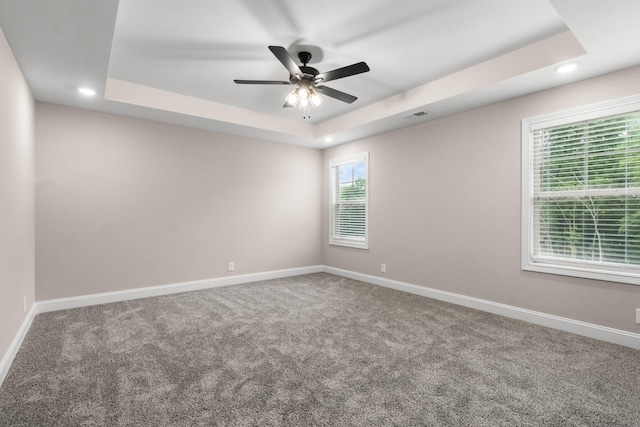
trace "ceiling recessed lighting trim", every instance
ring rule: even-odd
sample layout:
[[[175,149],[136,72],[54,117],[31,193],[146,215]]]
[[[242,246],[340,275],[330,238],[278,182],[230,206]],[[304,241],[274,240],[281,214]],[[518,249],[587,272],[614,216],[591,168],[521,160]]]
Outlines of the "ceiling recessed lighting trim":
[[[558,73],[563,74],[570,73],[576,70],[577,69],[579,64],[576,62],[571,62],[567,63],[561,64],[555,67],[554,70]]]
[[[95,96],[96,95],[96,91],[94,89],[87,87],[80,87],[79,89],[78,87],[78,92],[83,95],[89,97]]]
[[[323,138],[323,141],[328,143],[333,142],[334,138],[330,136],[326,136],[328,137]]]

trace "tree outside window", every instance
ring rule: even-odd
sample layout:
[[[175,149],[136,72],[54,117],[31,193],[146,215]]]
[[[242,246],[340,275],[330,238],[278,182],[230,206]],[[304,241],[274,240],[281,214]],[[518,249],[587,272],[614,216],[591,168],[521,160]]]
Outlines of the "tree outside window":
[[[523,193],[523,268],[525,269],[640,284],[640,97],[609,103],[599,109],[592,107],[582,115],[574,112],[523,121]]]

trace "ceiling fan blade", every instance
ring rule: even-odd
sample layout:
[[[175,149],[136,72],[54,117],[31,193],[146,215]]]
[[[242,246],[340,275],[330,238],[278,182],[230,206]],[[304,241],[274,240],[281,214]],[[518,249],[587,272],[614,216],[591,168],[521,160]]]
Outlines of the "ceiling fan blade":
[[[292,82],[286,81],[280,81],[258,80],[237,80],[237,79],[233,81],[237,84],[246,84],[267,85],[290,85],[291,83]]]
[[[283,108],[291,108],[295,106],[287,101],[285,101],[284,105],[283,103]]]
[[[303,74],[299,67],[284,47],[278,46],[268,46],[269,49],[285,67],[289,72],[291,76],[297,75],[301,75]]]
[[[353,103],[357,98],[357,97],[331,88],[326,86],[316,86],[315,89],[325,95],[347,103]]]
[[[326,82],[358,74],[365,73],[371,70],[365,62],[360,62],[355,64],[323,73],[318,74],[314,79],[319,82]]]

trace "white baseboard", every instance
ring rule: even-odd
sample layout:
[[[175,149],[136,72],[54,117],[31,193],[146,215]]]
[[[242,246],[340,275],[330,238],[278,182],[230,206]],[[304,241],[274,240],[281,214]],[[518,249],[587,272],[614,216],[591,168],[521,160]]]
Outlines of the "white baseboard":
[[[323,271],[329,273],[369,283],[464,306],[499,315],[524,321],[604,341],[629,347],[640,350],[640,334],[630,332],[553,315],[472,297],[411,284],[336,268],[324,266]]]
[[[350,271],[327,266],[318,265],[305,267],[225,277],[135,289],[36,302],[32,307],[6,353],[0,363],[0,385],[2,384],[36,314],[79,307],[199,290],[247,283],[264,280],[288,277],[319,272],[324,272],[443,301],[484,311],[584,336],[633,348],[640,349],[640,334],[625,331],[535,311],[463,295]]]
[[[8,349],[4,355],[0,364],[0,386],[1,386],[8,373],[12,363],[19,350],[26,335],[35,317],[36,311],[36,306],[33,304]]]
[[[264,280],[288,277],[319,272],[323,271],[323,266],[305,267],[224,277],[186,282],[103,293],[36,302],[36,312],[40,313],[115,302],[172,294],[247,283]]]

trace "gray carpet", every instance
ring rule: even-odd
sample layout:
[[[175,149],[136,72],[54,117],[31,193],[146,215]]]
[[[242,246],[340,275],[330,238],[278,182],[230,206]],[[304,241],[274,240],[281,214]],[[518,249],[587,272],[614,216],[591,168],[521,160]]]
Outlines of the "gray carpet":
[[[640,352],[630,349],[327,274],[321,273],[236,286],[69,310],[37,315],[0,391],[0,425],[5,426],[203,426],[338,425],[519,426],[640,426]]]

